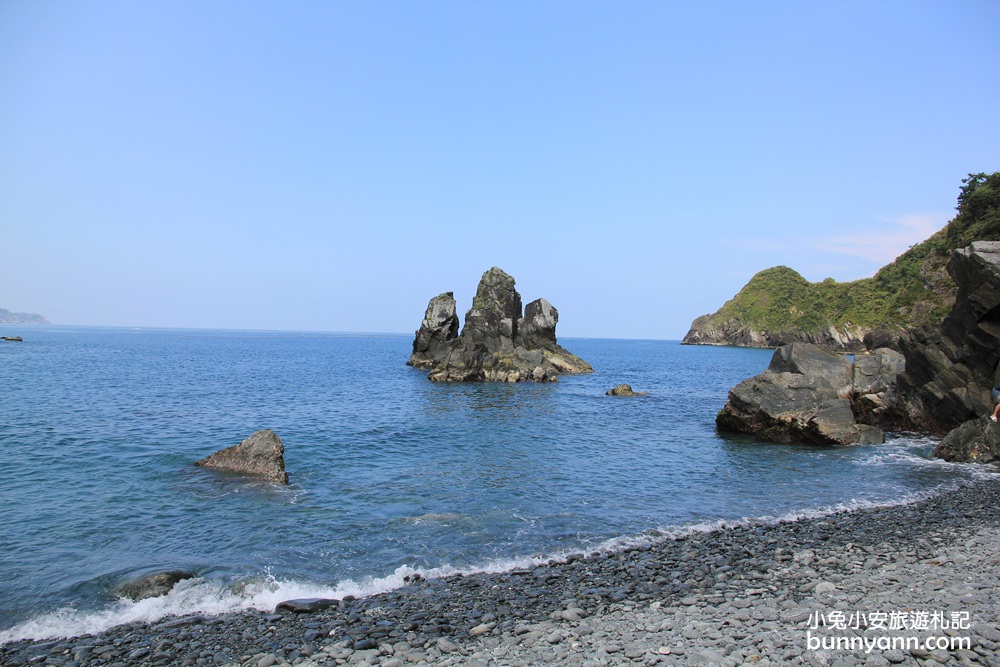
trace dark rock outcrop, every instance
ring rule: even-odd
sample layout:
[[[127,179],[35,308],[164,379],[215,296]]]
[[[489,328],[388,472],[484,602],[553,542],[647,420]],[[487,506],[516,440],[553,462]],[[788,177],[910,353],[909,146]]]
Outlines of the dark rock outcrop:
[[[558,345],[555,333],[559,312],[545,299],[538,299],[526,305],[522,318],[522,302],[513,278],[495,266],[482,275],[471,309],[467,311],[461,334],[456,336],[458,326],[453,292],[446,292],[430,300],[420,328],[416,333],[408,365],[430,369],[428,377],[434,381],[487,381],[510,382],[527,381],[544,382],[555,381],[560,373],[592,372],[592,366]]]
[[[453,292],[446,292],[432,298],[428,305],[422,322],[413,342],[413,350],[408,364],[420,368],[432,367],[439,356],[446,354],[449,348],[449,343],[458,337],[459,329],[459,321]]]
[[[797,344],[777,349],[769,370],[736,386],[717,419],[718,428],[755,434],[763,439],[786,442],[867,441],[864,430],[876,426],[885,430],[904,430],[946,435],[934,455],[952,461],[988,462],[999,459],[1000,427],[985,419],[994,406],[990,388],[1000,383],[1000,242],[978,241],[954,251],[946,269],[958,288],[953,306],[941,325],[917,329],[906,334],[878,339],[869,334],[865,345],[870,349],[877,344],[893,346],[876,349],[870,356],[855,359],[849,386],[844,389],[842,371],[831,371],[828,363],[816,361],[816,353],[804,354]],[[858,423],[850,425],[843,405],[833,401],[846,401]]]
[[[890,408],[884,422],[885,428],[928,432],[941,435],[971,419],[988,415],[993,407],[991,389],[1000,379],[1000,242],[977,241],[965,248],[955,250],[947,268],[958,287],[955,305],[940,327],[922,329],[900,339],[899,348],[906,359],[906,368],[886,398]]]
[[[167,594],[179,581],[195,577],[195,573],[185,570],[167,570],[144,575],[128,581],[115,588],[116,597],[126,598],[137,601]]]
[[[629,384],[620,384],[606,392],[606,395],[611,396],[622,396],[629,397],[647,395],[649,392],[635,392]]]
[[[993,463],[1000,462],[1000,425],[985,418],[977,418],[966,422],[951,431],[941,441],[935,449],[934,456],[948,461],[982,463]]]
[[[288,480],[283,457],[284,447],[280,438],[272,430],[258,430],[239,444],[219,451],[196,462],[194,465],[232,472],[257,476],[270,481],[287,484]]]
[[[726,404],[717,416],[716,422],[719,430],[751,434],[763,440],[774,442],[838,445],[880,443],[884,441],[884,434],[877,428],[856,422],[851,400],[855,393],[853,364],[850,359],[831,353],[813,344],[793,343],[776,349],[768,369],[759,375],[742,382],[731,390]]]

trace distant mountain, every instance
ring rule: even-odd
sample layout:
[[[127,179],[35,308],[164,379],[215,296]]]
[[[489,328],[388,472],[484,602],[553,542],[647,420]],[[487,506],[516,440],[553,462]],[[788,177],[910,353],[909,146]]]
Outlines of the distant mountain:
[[[31,313],[14,313],[0,307],[0,324],[52,324],[46,318],[40,315]]]
[[[829,279],[816,283],[809,282],[794,270],[781,266],[760,271],[730,300],[714,313],[696,318],[682,343],[691,344],[773,347],[795,341],[816,343],[837,351],[863,351],[866,347],[863,338],[871,333],[879,343],[916,326],[940,323],[953,305],[957,287],[945,269],[953,250],[964,247],[976,240],[1000,241],[1000,172],[971,174],[963,182],[958,200],[958,215],[942,229],[923,242],[913,246],[890,264],[883,267],[871,278],[842,283]]]

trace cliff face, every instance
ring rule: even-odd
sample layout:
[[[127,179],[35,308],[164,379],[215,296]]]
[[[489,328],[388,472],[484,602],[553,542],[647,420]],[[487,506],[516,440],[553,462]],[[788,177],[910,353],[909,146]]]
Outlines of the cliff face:
[[[547,382],[555,381],[560,373],[592,372],[592,366],[558,345],[555,333],[559,313],[546,299],[537,299],[522,309],[522,298],[515,288],[515,280],[499,268],[494,267],[483,274],[470,310],[466,313],[464,327],[459,335],[455,301],[452,292],[443,293],[431,299],[420,327],[416,333],[408,365],[430,369],[428,378],[433,381],[486,381],[515,382],[524,381]]]
[[[898,349],[906,358],[906,369],[886,398],[891,409],[884,419],[884,426],[893,430],[915,430],[943,434],[969,419],[980,419],[992,412],[991,388],[1000,383],[1000,242],[979,241],[954,252],[948,269],[959,287],[955,305],[942,325],[918,330],[898,340]]]

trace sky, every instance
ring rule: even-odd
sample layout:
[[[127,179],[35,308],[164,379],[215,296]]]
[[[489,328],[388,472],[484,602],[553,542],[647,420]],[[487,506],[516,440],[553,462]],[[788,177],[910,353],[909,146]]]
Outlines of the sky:
[[[681,339],[696,316],[715,311],[761,269],[785,264],[812,281],[864,278],[950,221],[963,176],[1000,170],[1000,88],[992,75],[1000,58],[1000,3],[993,0],[785,2],[393,1],[115,0],[0,0],[0,308],[42,314],[56,324],[410,333],[418,327],[430,297],[452,290],[464,315],[483,272],[496,265],[515,277],[524,303],[543,296],[560,311],[560,337]]]

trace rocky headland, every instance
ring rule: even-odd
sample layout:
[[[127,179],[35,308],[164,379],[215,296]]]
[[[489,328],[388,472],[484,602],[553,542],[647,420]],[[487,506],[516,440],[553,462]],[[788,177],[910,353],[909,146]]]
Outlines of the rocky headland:
[[[0,324],[51,324],[46,318],[41,315],[32,313],[20,313],[12,312],[0,307]]]
[[[842,283],[829,279],[811,283],[791,268],[780,266],[760,271],[731,299],[715,312],[696,318],[682,342],[686,344],[773,347],[794,342],[812,343],[836,352],[855,353],[873,349],[868,340],[873,337],[886,340],[922,327],[939,325],[954,304],[958,287],[946,268],[952,252],[976,241],[1000,241],[1000,172],[972,174],[963,180],[958,199],[958,215],[942,229],[923,242],[912,247],[870,278]]]
[[[513,278],[497,267],[493,267],[482,275],[472,306],[465,315],[465,322],[460,334],[456,303],[453,292],[442,293],[430,300],[420,327],[416,332],[408,365],[429,370],[428,378],[433,381],[553,382],[563,373],[592,372],[591,365],[563,348],[557,343],[555,331],[559,313],[545,298],[532,301],[522,310],[522,302]]]
[[[991,389],[1000,379],[1000,242],[980,241],[954,251],[946,269],[958,288],[953,307],[941,325],[919,328],[889,340],[892,347],[879,347],[849,360],[812,345],[797,343],[778,348],[767,371],[734,387],[716,421],[720,429],[748,433],[770,441],[844,444],[880,441],[882,430],[926,432],[946,436],[935,455],[950,460],[989,462],[1000,459],[1000,426],[987,419],[993,408]],[[865,342],[873,345],[887,342],[869,335]]]

